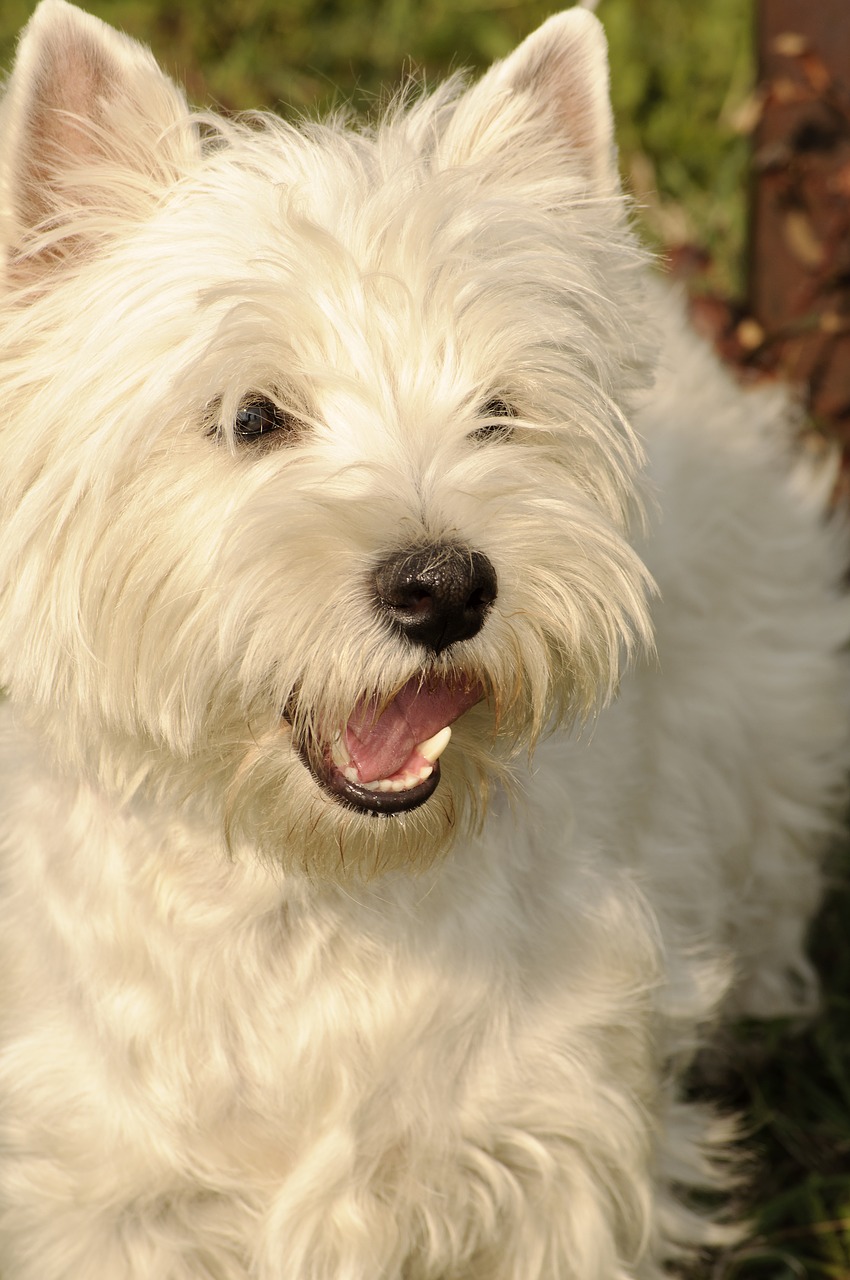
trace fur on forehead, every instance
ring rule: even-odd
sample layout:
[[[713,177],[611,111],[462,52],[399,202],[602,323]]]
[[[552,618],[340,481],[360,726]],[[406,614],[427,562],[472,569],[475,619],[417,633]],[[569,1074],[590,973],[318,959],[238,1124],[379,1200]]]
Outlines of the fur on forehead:
[[[104,314],[103,277],[95,260],[112,253],[125,311],[133,306],[135,326],[144,326],[152,260],[171,260],[172,304],[229,311],[243,323],[249,307],[274,327],[272,294],[303,331],[313,309],[327,337],[337,316],[350,328],[352,288],[372,311],[369,328],[379,342],[378,293],[394,291],[392,325],[399,326],[399,294],[406,290],[411,315],[427,296],[441,332],[475,322],[477,349],[517,368],[545,336],[617,400],[647,381],[649,360],[637,272],[641,264],[613,170],[604,42],[598,22],[585,10],[571,10],[550,20],[469,90],[459,78],[414,101],[399,100],[376,128],[348,129],[340,121],[294,128],[269,115],[239,122],[194,115],[145,49],[60,0],[43,0],[25,33],[2,111],[10,126],[0,159],[11,284],[21,284],[36,326],[44,297],[54,343],[64,275],[75,276],[67,297],[85,308],[105,332],[119,334],[122,327]],[[336,350],[323,353],[329,365],[351,355],[350,333],[339,332]],[[191,268],[203,254],[206,285],[201,299]],[[161,295],[155,324],[162,330],[170,301]],[[465,282],[479,304],[467,315]],[[548,290],[538,287],[544,260]]]

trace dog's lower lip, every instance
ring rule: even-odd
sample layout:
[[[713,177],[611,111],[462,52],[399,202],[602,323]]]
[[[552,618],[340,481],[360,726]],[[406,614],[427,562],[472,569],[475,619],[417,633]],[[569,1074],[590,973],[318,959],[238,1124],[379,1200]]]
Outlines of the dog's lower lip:
[[[372,790],[367,787],[350,781],[334,766],[318,771],[308,764],[308,768],[322,788],[341,804],[356,810],[380,816],[388,816],[412,810],[425,803],[435,791],[440,779],[440,768],[437,760],[430,775],[420,783],[403,791],[383,792]]]
[[[297,749],[302,762],[319,786],[337,802],[349,808],[362,812],[380,816],[390,816],[415,809],[425,803],[435,791],[440,779],[440,769],[439,760],[435,761],[430,775],[417,785],[401,791],[377,791],[347,779],[335,765],[327,751],[319,767],[310,757],[304,746],[299,743]],[[290,717],[284,713],[284,719],[291,724]]]

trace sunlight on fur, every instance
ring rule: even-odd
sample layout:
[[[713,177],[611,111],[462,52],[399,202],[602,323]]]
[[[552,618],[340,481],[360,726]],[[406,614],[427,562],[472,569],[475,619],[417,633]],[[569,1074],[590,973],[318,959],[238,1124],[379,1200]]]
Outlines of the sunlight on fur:
[[[686,1098],[679,1082],[720,1016],[810,1013],[818,997],[803,940],[820,895],[822,857],[842,815],[848,759],[846,530],[827,510],[832,473],[795,455],[796,416],[781,389],[740,390],[686,325],[681,300],[651,274],[617,181],[604,35],[588,4],[555,16],[480,79],[400,96],[374,128],[339,119],[293,127],[267,115],[231,120],[193,111],[143,47],[61,0],[42,0],[23,35],[0,108],[0,679],[3,684],[3,1018],[0,1039],[0,1274],[10,1280],[656,1280],[735,1238],[736,1122]]]

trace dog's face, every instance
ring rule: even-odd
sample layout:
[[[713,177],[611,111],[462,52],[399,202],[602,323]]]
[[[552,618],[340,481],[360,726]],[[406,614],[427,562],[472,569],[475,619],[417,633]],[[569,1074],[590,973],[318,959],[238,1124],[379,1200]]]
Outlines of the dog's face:
[[[426,862],[481,812],[489,781],[551,724],[589,712],[615,688],[623,655],[647,635],[645,570],[627,541],[640,454],[623,416],[631,392],[646,379],[632,245],[613,173],[603,51],[595,20],[576,10],[552,20],[470,91],[454,86],[394,112],[372,133],[191,119],[182,99],[142,49],[58,0],[44,0],[24,38],[0,121],[6,285],[0,298],[2,507],[0,673],[16,697],[40,711],[66,757],[127,787],[132,774],[176,795],[193,795],[231,834],[275,858],[328,874]]]

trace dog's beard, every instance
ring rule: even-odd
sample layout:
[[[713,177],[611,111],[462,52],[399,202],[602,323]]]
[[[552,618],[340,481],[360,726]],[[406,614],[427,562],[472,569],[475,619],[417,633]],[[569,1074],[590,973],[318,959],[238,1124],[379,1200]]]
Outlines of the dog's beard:
[[[254,732],[234,772],[226,799],[226,826],[231,847],[258,847],[266,861],[320,878],[370,877],[398,868],[422,870],[447,853],[458,838],[473,834],[482,825],[495,784],[511,795],[515,761],[531,752],[542,733],[583,713],[575,697],[575,676],[539,638],[536,646],[509,631],[473,646],[480,660],[450,656],[395,665],[393,676],[375,666],[373,683],[363,678],[345,695],[332,692],[317,670],[304,671],[283,708],[263,730]],[[433,764],[422,749],[446,728],[452,731]]]
[[[338,879],[354,875],[367,878],[398,868],[424,869],[449,850],[457,837],[480,827],[495,778],[508,782],[510,771],[501,742],[499,751],[492,707],[485,699],[466,712],[454,727],[452,741],[427,779],[408,788],[383,793],[346,779],[333,760],[329,746],[316,739],[307,747],[299,745],[292,724],[283,716],[278,725],[252,741],[234,774],[227,799],[226,826],[229,844],[236,851],[243,841],[272,864],[303,871],[312,877]],[[308,764],[307,756],[322,753],[321,764]]]

